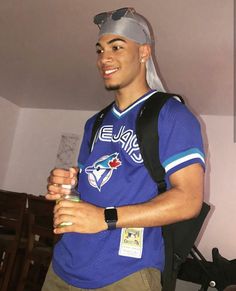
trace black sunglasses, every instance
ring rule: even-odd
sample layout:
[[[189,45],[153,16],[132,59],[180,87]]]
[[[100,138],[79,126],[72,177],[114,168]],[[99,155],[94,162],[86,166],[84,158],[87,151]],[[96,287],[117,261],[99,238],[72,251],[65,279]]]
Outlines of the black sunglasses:
[[[100,29],[101,24],[103,24],[110,16],[114,21],[121,19],[121,18],[126,16],[129,14],[134,15],[136,12],[134,8],[126,7],[125,8],[121,8],[116,10],[107,12],[103,12],[98,14],[94,17],[94,22]]]

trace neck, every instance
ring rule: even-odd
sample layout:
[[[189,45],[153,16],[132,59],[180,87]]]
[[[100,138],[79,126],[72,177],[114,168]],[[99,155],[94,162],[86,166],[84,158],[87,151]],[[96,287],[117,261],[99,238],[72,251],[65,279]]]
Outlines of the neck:
[[[146,83],[145,86],[140,86],[138,89],[137,87],[133,88],[132,87],[120,89],[116,91],[115,96],[115,100],[116,104],[120,110],[124,110],[132,104],[142,96],[147,93],[150,89],[150,88]]]

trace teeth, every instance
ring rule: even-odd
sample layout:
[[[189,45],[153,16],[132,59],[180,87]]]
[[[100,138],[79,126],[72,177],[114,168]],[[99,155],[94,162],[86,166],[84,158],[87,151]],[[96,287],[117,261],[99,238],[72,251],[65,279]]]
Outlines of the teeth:
[[[111,69],[109,70],[105,70],[105,74],[109,74],[113,73],[117,71],[117,69]]]

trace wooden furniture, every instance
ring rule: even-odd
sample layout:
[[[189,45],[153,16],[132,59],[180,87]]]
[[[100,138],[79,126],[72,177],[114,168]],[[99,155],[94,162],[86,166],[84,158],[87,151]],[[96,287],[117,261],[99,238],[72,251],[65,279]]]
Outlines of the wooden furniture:
[[[25,252],[25,256],[21,273],[17,289],[17,291],[25,291],[27,290],[32,291],[36,291],[41,290],[42,285],[44,281],[51,259],[52,255],[53,247],[58,237],[53,233],[53,209],[56,202],[46,200],[44,196],[40,196],[28,195],[28,229],[27,244]]]
[[[26,204],[27,194],[23,193],[19,193],[8,191],[0,190],[0,291],[9,291],[9,285],[14,266],[16,256],[17,252],[20,242],[23,220]]]

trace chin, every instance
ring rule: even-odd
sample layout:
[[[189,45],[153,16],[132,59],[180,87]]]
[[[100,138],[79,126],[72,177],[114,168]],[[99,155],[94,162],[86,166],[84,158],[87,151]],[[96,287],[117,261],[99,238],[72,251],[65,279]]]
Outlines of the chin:
[[[106,90],[111,91],[119,90],[120,89],[120,85],[105,85]]]

